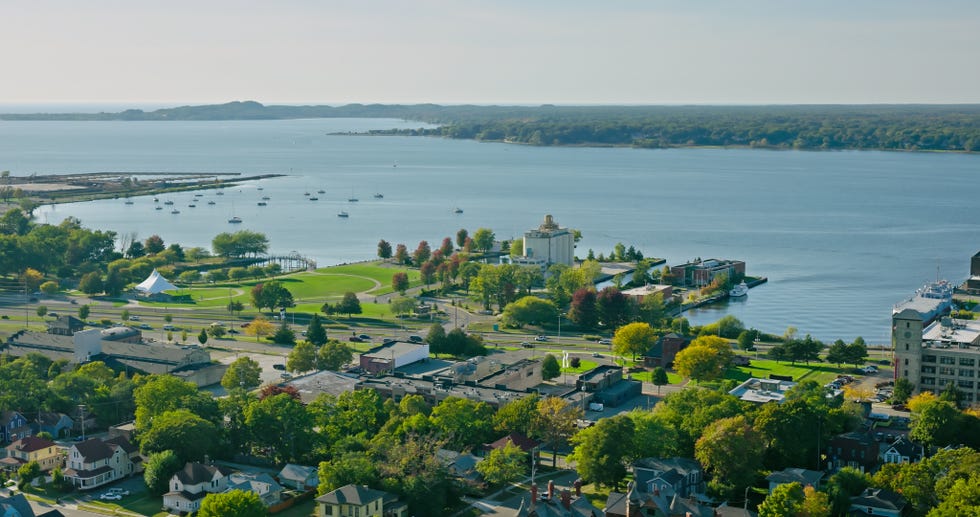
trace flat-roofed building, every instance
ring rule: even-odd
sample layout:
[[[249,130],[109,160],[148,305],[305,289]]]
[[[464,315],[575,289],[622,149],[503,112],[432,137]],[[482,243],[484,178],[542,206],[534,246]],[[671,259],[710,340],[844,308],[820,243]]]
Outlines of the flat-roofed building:
[[[925,391],[940,392],[952,384],[963,394],[963,404],[972,405],[980,404],[980,321],[962,320],[945,317],[925,327],[918,313],[909,308],[893,316],[892,338],[895,361],[895,378],[906,378],[914,387],[914,394]]]
[[[396,341],[392,343],[384,344],[369,350],[360,356],[359,365],[366,373],[375,374],[386,372],[392,372],[398,368],[404,366],[428,359],[429,355],[429,345],[425,343],[420,344]]]
[[[572,267],[574,260],[574,233],[567,228],[560,227],[551,215],[546,215],[541,225],[536,229],[529,230],[524,233],[523,246],[523,256],[527,259],[543,259],[547,265],[556,264],[564,264]],[[540,263],[535,260],[535,264]]]
[[[735,388],[728,392],[744,401],[761,404],[767,402],[773,401],[778,403],[782,403],[786,392],[797,385],[797,383],[783,380],[750,378]]]
[[[744,261],[721,259],[711,259],[703,260],[699,259],[691,262],[670,267],[671,277],[676,279],[681,285],[692,286],[701,286],[710,284],[715,277],[721,274],[726,274],[731,283],[745,276],[745,265]]]

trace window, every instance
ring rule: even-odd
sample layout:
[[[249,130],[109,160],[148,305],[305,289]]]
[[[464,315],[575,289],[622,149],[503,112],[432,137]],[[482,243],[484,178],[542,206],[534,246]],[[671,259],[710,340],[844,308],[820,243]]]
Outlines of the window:
[[[936,367],[930,366],[924,366],[921,368],[921,372],[924,373],[935,374],[936,372]]]
[[[974,387],[974,381],[961,380],[959,381],[958,382],[958,386],[962,388],[966,388],[971,389]]]
[[[909,359],[907,358],[904,359],[904,364],[907,366],[909,363]]]
[[[333,506],[329,505],[325,505],[325,515],[330,516],[334,515],[333,514]]]
[[[934,355],[926,355],[922,356],[922,362],[929,363],[935,363],[936,361],[936,356]]]
[[[959,369],[958,374],[959,372],[959,376],[964,377],[974,377],[975,373],[974,370],[970,369]]]
[[[921,384],[926,385],[935,385],[936,382],[934,377],[922,377],[921,380]]]
[[[969,358],[960,358],[959,361],[959,365],[962,366],[975,366],[975,359]]]
[[[946,364],[951,365],[955,364],[955,358],[946,356],[942,357],[940,357],[939,360],[940,364]]]
[[[951,375],[949,376],[955,375],[955,368],[949,367],[940,367],[938,372],[942,375]]]

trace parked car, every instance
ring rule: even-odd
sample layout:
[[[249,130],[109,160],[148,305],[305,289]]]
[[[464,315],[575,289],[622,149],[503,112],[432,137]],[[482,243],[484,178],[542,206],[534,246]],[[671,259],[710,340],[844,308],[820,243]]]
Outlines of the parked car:
[[[425,340],[420,336],[414,335],[412,335],[408,337],[409,341],[415,343],[421,343]]]
[[[166,331],[172,331],[176,330],[176,327],[174,325],[170,324],[166,324],[161,328]]]
[[[603,355],[598,352],[593,352],[592,355],[592,357],[597,357],[595,358],[603,357],[601,356]]]
[[[136,315],[130,315],[129,318],[130,321],[139,321],[141,320],[140,316]]]
[[[534,348],[534,344],[533,344],[529,342],[522,342],[521,345],[524,348]]]
[[[351,342],[363,342],[364,340],[356,336],[351,336],[347,339]]]
[[[369,335],[365,334],[362,334],[358,335],[359,338],[365,341],[369,341],[371,338]]]
[[[113,493],[108,493],[108,492],[100,495],[99,499],[106,501],[112,500],[113,501],[117,501],[122,499],[122,495],[121,494]]]
[[[141,329],[148,330],[152,330],[152,326],[148,324],[144,323],[142,324],[140,324],[139,327]]]
[[[382,344],[386,345],[389,344],[397,342],[397,339],[391,338],[384,338],[382,342]]]
[[[277,370],[284,371],[285,369],[285,364],[279,363],[275,364],[273,364],[273,368]]]
[[[130,491],[126,489],[119,487],[116,487],[108,489],[106,493],[115,494],[119,494],[123,496],[127,496],[130,495]]]
[[[289,373],[282,373],[280,376],[280,378],[284,380],[288,380],[292,379],[292,375]]]
[[[604,339],[600,339],[596,342],[599,344],[604,345],[610,345],[612,344],[611,339],[605,338]]]
[[[60,315],[56,312],[52,311],[50,312],[48,312],[47,315],[53,318],[56,318]]]
[[[534,338],[535,341],[541,342],[548,341],[548,337],[544,335],[539,335]]]

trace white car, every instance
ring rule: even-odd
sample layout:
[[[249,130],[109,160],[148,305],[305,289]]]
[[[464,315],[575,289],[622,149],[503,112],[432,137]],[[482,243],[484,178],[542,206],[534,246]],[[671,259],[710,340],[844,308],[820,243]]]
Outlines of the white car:
[[[99,499],[106,501],[117,501],[121,500],[123,496],[118,493],[111,493],[107,492],[100,495]]]
[[[122,496],[126,496],[130,495],[130,491],[126,489],[117,487],[113,488],[108,489],[105,493],[112,494],[118,494]]]

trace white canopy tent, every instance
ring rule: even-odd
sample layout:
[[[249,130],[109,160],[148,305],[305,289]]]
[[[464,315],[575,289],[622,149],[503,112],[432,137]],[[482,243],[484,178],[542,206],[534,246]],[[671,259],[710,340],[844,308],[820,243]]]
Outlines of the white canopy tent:
[[[139,292],[151,295],[160,293],[164,291],[177,289],[177,287],[172,284],[154,269],[148,278],[134,288]]]

